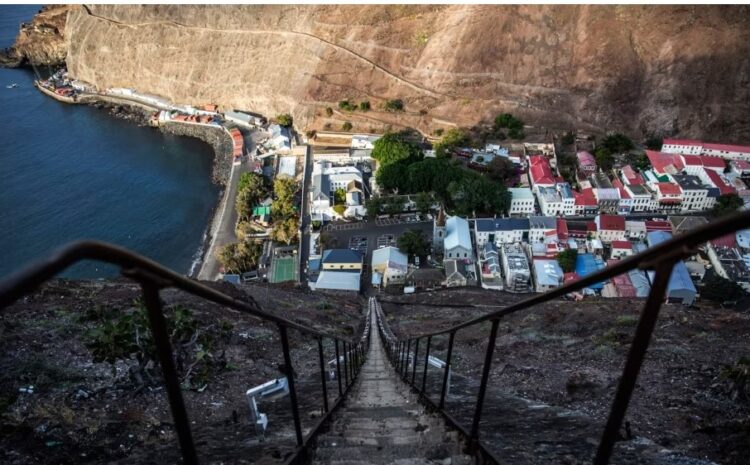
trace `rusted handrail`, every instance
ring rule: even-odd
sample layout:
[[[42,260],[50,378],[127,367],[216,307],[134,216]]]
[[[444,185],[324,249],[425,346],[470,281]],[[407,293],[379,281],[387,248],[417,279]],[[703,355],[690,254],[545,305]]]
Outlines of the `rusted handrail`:
[[[236,299],[166,268],[147,258],[115,245],[94,241],[81,241],[72,243],[0,281],[0,310],[4,309],[75,263],[85,260],[95,260],[119,266],[122,274],[134,280],[140,284],[159,360],[184,462],[188,465],[198,465],[198,459],[174,361],[174,357],[164,317],[160,291],[166,288],[176,288],[211,302],[277,324],[287,375],[297,448],[284,463],[297,463],[305,459],[311,441],[337,408],[352,385],[364,360],[370,337],[370,312],[368,311],[364,331],[360,338],[351,340],[315,330],[284,318],[265,312],[253,298],[248,296],[246,301]],[[324,414],[307,436],[303,437],[288,337],[288,329],[293,329],[317,341],[322,391],[324,399],[321,409]],[[327,339],[333,341],[336,351],[336,371],[338,375],[339,395],[330,409],[328,403],[328,391],[326,383],[326,368],[323,362],[323,342]],[[342,369],[347,375],[343,386],[340,377]],[[343,361],[339,359],[339,345],[343,346]]]
[[[686,234],[678,235],[641,253],[622,260],[595,273],[542,294],[536,295],[504,308],[444,329],[401,338],[394,337],[377,302],[370,307],[378,318],[378,328],[386,343],[388,357],[403,380],[419,393],[422,400],[441,412],[447,420],[467,437],[472,453],[481,456],[483,460],[498,463],[497,459],[479,440],[479,428],[497,334],[499,322],[502,317],[533,307],[635,269],[654,270],[654,277],[649,294],[642,311],[602,436],[592,463],[596,465],[608,464],[638,377],[658,316],[660,308],[665,299],[668,283],[674,267],[679,261],[696,253],[699,246],[708,241],[750,227],[750,211],[729,215],[698,228]],[[472,423],[468,429],[451,417],[445,409],[446,390],[456,332],[487,321],[491,322],[491,326]],[[449,338],[440,399],[437,404],[425,395],[426,363],[423,374],[421,387],[414,381],[419,351],[420,340],[425,339],[427,343],[425,362],[429,354],[429,345],[434,337],[448,334]]]

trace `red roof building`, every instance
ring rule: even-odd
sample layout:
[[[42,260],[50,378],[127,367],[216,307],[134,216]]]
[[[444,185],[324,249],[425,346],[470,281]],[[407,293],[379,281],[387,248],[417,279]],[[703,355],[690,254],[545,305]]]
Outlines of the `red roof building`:
[[[659,231],[663,231],[667,232],[672,233],[671,225],[668,221],[660,220],[655,221],[645,221],[646,232]]]
[[[613,241],[611,245],[612,249],[631,250],[632,250],[632,243],[629,241]]]
[[[529,172],[531,179],[533,185],[553,186],[556,184],[555,179],[548,161],[544,156],[538,155],[540,156],[533,156],[529,157],[530,166],[529,168]]]
[[[726,183],[717,172],[706,168],[705,172],[709,179],[712,184],[719,189],[720,195],[725,195],[729,194],[736,193],[736,190],[731,186]]]
[[[719,153],[723,152],[730,153],[741,153],[750,155],[750,146],[744,146],[727,144],[705,143],[703,146],[703,151],[710,153]]]
[[[726,235],[710,241],[712,246],[716,247],[735,248],[737,244],[736,243],[736,233],[731,233]]]
[[[663,145],[667,145],[690,146],[696,146],[701,147],[704,145],[702,141],[698,140],[684,139],[663,139]]]
[[[599,220],[598,227],[599,231],[609,230],[616,231],[625,231],[625,218],[621,216],[615,215],[599,215]]]
[[[562,241],[566,241],[569,236],[567,222],[564,218],[559,218],[558,216],[557,220],[557,232],[558,240]]]
[[[678,154],[665,153],[656,151],[646,150],[646,154],[654,170],[658,174],[676,174],[683,170],[685,166],[682,160],[682,156]]]
[[[750,161],[743,160],[739,159],[740,160],[736,160],[732,161],[732,165],[733,165],[736,171],[740,172],[740,174],[746,174],[750,173]]]
[[[622,168],[622,174],[624,182],[629,185],[640,185],[644,184],[644,181],[640,174],[635,172],[635,170],[629,165],[627,165]]]

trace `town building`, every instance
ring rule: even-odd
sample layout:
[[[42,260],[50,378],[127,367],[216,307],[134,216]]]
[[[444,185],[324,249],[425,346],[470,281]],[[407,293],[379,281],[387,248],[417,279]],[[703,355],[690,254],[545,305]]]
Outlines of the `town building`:
[[[364,200],[364,194],[362,173],[355,166],[332,166],[330,162],[320,161],[314,164],[310,193],[310,210],[312,219],[319,221],[328,221],[335,218],[348,217],[346,218],[359,217],[365,215]],[[337,190],[344,190],[343,212],[337,211],[334,207],[335,194]]]
[[[446,287],[458,287],[470,285],[475,285],[477,280],[475,268],[473,262],[467,259],[450,259],[444,260],[444,264],[446,279]]]
[[[369,135],[353,135],[351,141],[351,148],[356,149],[367,149],[371,150],[374,149],[374,144],[381,136]]]
[[[615,258],[617,259],[633,255],[633,250],[632,243],[627,240],[616,240],[611,242],[611,258]]]
[[[535,211],[535,198],[530,188],[526,187],[522,187],[520,188],[509,188],[508,191],[511,195],[511,199],[509,213],[512,216],[525,216],[533,214]]]
[[[652,167],[653,172],[658,175],[671,174],[677,174],[682,172],[685,167],[681,156],[678,154],[659,152],[650,150],[646,150],[646,154]]]
[[[355,250],[349,249],[328,249],[323,252],[322,257],[322,270],[352,270],[361,271],[363,258],[361,253]]]
[[[586,151],[580,151],[576,154],[578,165],[579,171],[582,177],[586,178],[596,173],[597,169],[596,159],[590,152]]]
[[[591,184],[593,188],[593,192],[597,200],[599,211],[603,213],[616,213],[619,202],[619,192],[617,188],[615,188],[605,173],[600,172],[593,175],[589,178]]]
[[[736,193],[736,189],[726,181],[725,177],[717,172],[712,170],[703,170],[699,175],[702,181],[707,184],[718,189],[718,195],[726,195]]]
[[[316,281],[308,283],[312,290],[340,291],[351,292],[359,292],[360,288],[361,274],[359,270],[347,271],[331,271],[321,270]]]
[[[743,146],[726,144],[704,143],[703,146],[702,154],[732,160],[741,160],[750,161],[750,146]]]
[[[532,188],[537,193],[539,187],[554,187],[556,183],[555,177],[553,173],[548,160],[545,156],[539,155],[529,156],[529,175]]]
[[[291,150],[291,134],[289,128],[277,124],[271,124],[268,128],[270,135],[268,142],[269,145],[275,149],[280,151]]]
[[[481,249],[480,260],[479,264],[480,270],[481,286],[486,289],[501,290],[503,289],[503,283],[501,271],[501,267],[499,253],[492,242],[486,242]]]
[[[380,281],[384,287],[391,285],[404,283],[408,269],[408,256],[395,247],[389,246],[374,250],[372,254],[371,267],[373,273],[379,273],[381,277]]]
[[[641,212],[650,210],[654,196],[654,195],[645,184],[625,184],[624,189],[628,194],[631,199],[632,211],[635,212]]]
[[[707,218],[700,216],[677,216],[673,215],[668,217],[668,222],[670,223],[673,235],[685,234],[708,223],[709,222]]]
[[[534,259],[533,263],[535,287],[536,293],[542,293],[550,291],[562,285],[564,273],[556,259]]]
[[[528,292],[530,287],[530,272],[528,260],[521,246],[517,244],[503,244],[501,248],[501,254],[503,271],[505,278],[505,290],[512,292]]]
[[[736,247],[737,247],[735,234],[731,234],[716,240],[709,241],[706,248],[708,257],[716,273],[723,278],[736,283],[745,289],[745,291],[750,291],[750,270],[746,261]]]
[[[647,232],[645,221],[639,220],[626,220],[626,230],[628,239],[633,240],[644,240],[646,236]]]
[[[617,189],[619,194],[619,198],[618,205],[616,213],[619,215],[627,215],[631,213],[634,204],[632,196],[628,192],[625,188],[623,184],[620,180],[616,178],[612,182],[613,187]]]
[[[438,214],[434,217],[433,222],[433,250],[437,252],[438,251],[443,251],[445,235],[446,223],[446,217],[444,209],[442,204],[439,209]]]
[[[679,185],[671,182],[659,182],[655,184],[655,192],[656,194],[655,199],[658,205],[658,209],[664,211],[673,211],[677,212],[682,210],[681,204],[683,199],[682,192]]]
[[[603,243],[608,244],[614,241],[622,241],[626,240],[626,222],[624,216],[612,215],[603,215],[597,215],[594,220],[597,226],[598,233],[598,237]]]
[[[576,199],[575,194],[570,185],[566,182],[557,182],[557,189],[563,204],[563,216],[572,216],[576,214],[576,207],[575,203]]]
[[[442,271],[436,268],[413,268],[408,274],[405,281],[407,286],[411,286],[418,290],[430,290],[440,288],[445,278]]]
[[[588,276],[596,273],[605,267],[604,262],[598,257],[592,254],[588,253],[581,254],[579,253],[576,258],[576,263],[575,272],[580,278],[584,278]],[[600,292],[604,286],[604,281],[587,286],[587,288],[594,292]]]
[[[599,207],[593,188],[587,188],[575,193],[575,216],[589,216],[598,213]]]
[[[547,216],[532,216],[528,218],[529,222],[529,231],[528,242],[532,243],[537,242],[542,242],[557,241],[557,222],[555,217]]]
[[[641,175],[634,170],[631,165],[627,165],[622,168],[621,173],[621,179],[625,185],[641,185],[645,183]]]
[[[678,261],[674,266],[668,282],[666,296],[670,302],[680,302],[685,305],[692,305],[695,300],[697,292],[689,273],[683,261]],[[647,241],[648,247],[653,247],[668,240],[672,237],[671,233],[664,231],[652,231],[647,234]],[[648,271],[649,282],[653,285],[655,275],[655,271]]]
[[[719,188],[709,187],[705,186],[697,176],[689,175],[678,175],[674,174],[672,177],[681,190],[682,194],[681,210],[684,212],[691,211],[702,211],[713,207],[719,195]]]
[[[694,155],[701,155],[703,148],[703,143],[697,140],[683,139],[663,139],[661,151],[665,153],[673,154]]]
[[[499,248],[502,244],[526,242],[529,240],[529,231],[530,227],[529,218],[499,218],[495,219],[489,218],[484,219],[475,219],[475,239],[477,247],[481,248],[488,242],[493,243]]]
[[[469,226],[467,220],[458,216],[451,216],[446,220],[445,233],[445,237],[443,246],[444,250],[444,259],[457,259],[461,258],[466,259],[473,259],[472,246]]]
[[[717,157],[701,155],[682,155],[682,158],[684,166],[684,173],[691,175],[699,175],[704,170],[714,171],[720,173],[724,171],[726,167],[726,162],[722,159]]]
[[[564,208],[563,201],[558,191],[555,187],[551,187],[539,186],[537,189],[537,195],[540,207],[541,213],[547,216],[556,216],[564,214]]]

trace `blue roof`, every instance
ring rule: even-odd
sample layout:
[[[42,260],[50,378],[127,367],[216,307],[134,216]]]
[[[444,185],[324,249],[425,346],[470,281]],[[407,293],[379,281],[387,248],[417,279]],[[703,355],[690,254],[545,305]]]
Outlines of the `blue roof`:
[[[466,250],[472,251],[472,246],[468,222],[466,219],[456,216],[452,216],[447,219],[446,224],[446,233],[444,241],[444,246],[447,251],[460,246]]]
[[[312,271],[319,271],[320,269],[321,263],[321,259],[319,258],[309,259],[308,266],[311,272]]]
[[[596,258],[591,254],[578,254],[576,260],[575,272],[582,278],[595,273],[604,268],[604,264],[601,260]],[[600,282],[588,286],[588,288],[596,290],[602,290],[604,283]]]
[[[360,252],[350,249],[331,249],[324,251],[322,257],[322,264],[333,263],[362,263],[362,256]]]
[[[480,232],[508,231],[519,230],[529,230],[530,224],[528,218],[504,218],[492,219],[486,218],[488,219],[476,219],[476,230]]]
[[[683,261],[679,261],[674,265],[667,288],[667,295],[671,296],[673,292],[681,292],[691,294],[694,296],[697,292],[686,266]],[[647,234],[647,242],[650,248],[671,239],[672,235],[665,231],[652,231]],[[649,271],[649,278],[653,283],[654,272]]]

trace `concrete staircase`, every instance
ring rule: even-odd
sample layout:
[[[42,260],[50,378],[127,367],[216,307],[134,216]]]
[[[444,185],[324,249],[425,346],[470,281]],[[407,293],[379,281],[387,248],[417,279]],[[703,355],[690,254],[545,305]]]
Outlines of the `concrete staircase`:
[[[339,411],[334,416],[330,428],[318,436],[313,460],[314,464],[347,465],[394,465],[423,464],[462,465],[471,463],[471,458],[462,453],[463,446],[457,432],[448,430],[443,419],[436,415],[427,413],[408,388],[397,376],[386,359],[379,332],[373,329],[368,357],[351,392]],[[372,328],[377,328],[376,315],[372,312]]]

